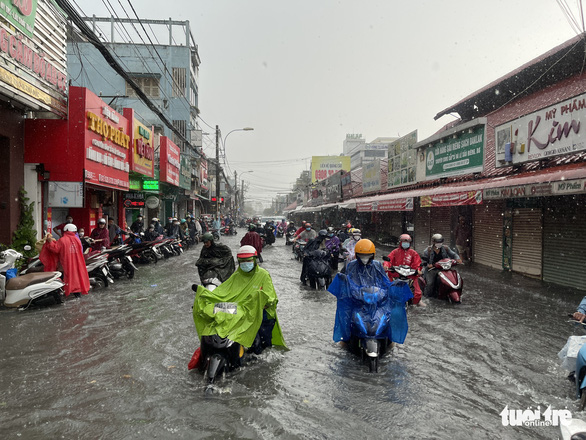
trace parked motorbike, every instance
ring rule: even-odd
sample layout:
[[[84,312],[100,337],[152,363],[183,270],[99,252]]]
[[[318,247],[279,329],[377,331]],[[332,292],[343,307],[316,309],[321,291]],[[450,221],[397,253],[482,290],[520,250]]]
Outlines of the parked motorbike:
[[[31,305],[49,305],[63,303],[63,292],[62,288],[64,284],[60,278],[62,274],[58,271],[52,272],[36,272],[14,277],[7,280],[7,271],[15,269],[16,261],[24,257],[22,254],[12,249],[9,249],[0,253],[0,294],[4,302],[4,306],[14,308],[27,308]]]
[[[96,252],[86,257],[86,266],[88,273],[91,288],[93,289],[107,288],[109,285],[114,283],[113,277],[109,269],[108,260],[108,256],[100,252]]]
[[[359,355],[363,363],[367,363],[369,367],[369,372],[374,373],[378,372],[378,367],[379,359],[385,355],[390,344],[389,340],[386,336],[390,323],[390,315],[377,306],[382,305],[387,299],[388,293],[386,289],[381,289],[375,286],[365,287],[358,290],[353,289],[351,294],[357,305],[352,312],[351,323],[351,337],[348,345],[351,351]]]
[[[103,254],[107,255],[108,259],[108,265],[110,272],[115,279],[125,277],[131,280],[134,276],[137,268],[134,264],[130,254],[132,251],[132,247],[125,244],[116,248],[104,250]]]
[[[306,275],[311,289],[326,290],[331,282],[330,255],[326,250],[315,250],[314,251],[304,252],[304,256],[306,267]]]
[[[462,296],[463,282],[461,275],[452,267],[458,264],[456,260],[447,258],[437,261],[430,270],[432,276],[434,275],[432,271],[439,271],[437,281],[435,286],[436,292],[431,292],[433,296],[437,293],[437,299],[445,299],[453,303],[460,304]]]

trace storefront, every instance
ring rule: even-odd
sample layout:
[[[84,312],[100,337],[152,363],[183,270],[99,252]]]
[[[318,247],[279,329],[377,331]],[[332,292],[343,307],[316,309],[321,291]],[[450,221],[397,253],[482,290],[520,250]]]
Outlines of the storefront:
[[[25,158],[28,163],[43,163],[45,169],[50,171],[50,182],[62,191],[83,191],[83,197],[73,197],[74,193],[67,197],[55,197],[47,191],[46,197],[47,203],[43,204],[44,219],[48,220],[50,225],[56,225],[64,221],[67,214],[72,215],[75,224],[89,231],[95,228],[98,218],[108,215],[116,218],[116,214],[123,209],[123,194],[129,190],[129,161],[130,141],[128,120],[110,108],[107,104],[86,88],[70,87],[69,120],[27,120],[25,142]],[[51,199],[56,200],[57,206],[49,206]]]

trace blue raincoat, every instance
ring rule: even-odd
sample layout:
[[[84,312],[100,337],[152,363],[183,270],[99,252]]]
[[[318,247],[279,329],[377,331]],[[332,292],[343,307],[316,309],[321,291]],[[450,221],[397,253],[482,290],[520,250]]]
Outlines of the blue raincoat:
[[[347,265],[346,274],[338,273],[327,290],[337,297],[337,306],[333,338],[335,342],[349,340],[351,335],[351,324],[353,314],[359,313],[363,317],[367,312],[371,323],[375,328],[386,323],[376,322],[382,320],[388,321],[385,334],[377,335],[377,338],[384,335],[393,342],[402,344],[406,337],[408,330],[406,311],[406,302],[413,297],[412,293],[407,283],[399,281],[391,282],[385,272],[380,262],[374,261],[365,266],[358,260],[353,260]],[[365,335],[354,335],[360,337]]]

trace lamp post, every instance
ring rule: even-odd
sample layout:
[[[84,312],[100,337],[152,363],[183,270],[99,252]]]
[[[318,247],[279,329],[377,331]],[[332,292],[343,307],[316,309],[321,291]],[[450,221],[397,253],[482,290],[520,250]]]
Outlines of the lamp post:
[[[219,219],[220,215],[220,175],[221,173],[219,159],[219,146],[220,132],[219,127],[220,126],[216,125],[216,219]],[[225,145],[227,137],[234,131],[251,131],[255,129],[251,127],[245,127],[243,128],[235,129],[230,131],[224,138],[222,142],[223,149],[225,154]]]

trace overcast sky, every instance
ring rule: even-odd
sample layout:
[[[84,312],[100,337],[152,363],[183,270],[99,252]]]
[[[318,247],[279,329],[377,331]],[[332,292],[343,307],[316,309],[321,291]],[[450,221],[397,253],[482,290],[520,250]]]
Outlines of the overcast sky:
[[[299,0],[293,1],[261,0],[131,0],[140,18],[188,20],[200,53],[199,105],[204,132],[213,133],[207,125],[219,125],[224,135],[236,128],[253,127],[254,131],[231,133],[226,142],[226,153],[230,172],[255,171],[242,176],[250,186],[249,197],[268,202],[278,193],[287,192],[303,169],[309,169],[311,155],[340,155],[346,133],[362,133],[368,142],[378,137],[401,136],[418,129],[418,141],[427,138],[453,119],[450,115],[434,121],[436,114],[474,91],[576,35],[556,0],[438,0],[421,1]],[[87,15],[110,16],[101,0],[76,0]],[[127,0],[108,0],[120,17],[127,17],[120,4],[132,15]],[[574,16],[579,17],[576,0],[567,0]],[[212,138],[205,152],[214,157]]]

